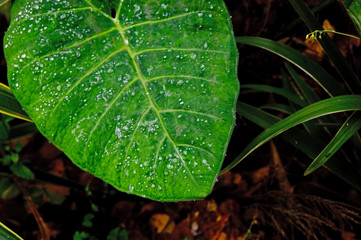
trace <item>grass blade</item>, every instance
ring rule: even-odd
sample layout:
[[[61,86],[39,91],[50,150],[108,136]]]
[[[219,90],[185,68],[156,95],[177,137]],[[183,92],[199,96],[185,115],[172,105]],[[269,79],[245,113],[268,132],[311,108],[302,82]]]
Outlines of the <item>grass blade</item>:
[[[354,112],[342,126],[331,141],[310,165],[305,172],[305,176],[311,173],[320,167],[327,162],[334,153],[348,140],[361,128],[361,112]]]
[[[321,152],[324,147],[324,143],[319,139],[309,135],[304,131],[294,127],[280,135],[280,137],[307,155],[310,159],[314,159]],[[345,156],[340,152],[336,152],[333,157],[330,158],[328,162],[326,162],[324,166],[328,168],[332,172],[336,175],[355,188],[361,191],[361,183],[359,180],[360,172],[359,168],[356,168],[347,161],[339,161],[339,159],[345,159]],[[237,112],[247,119],[264,128],[270,128],[274,124],[281,121],[281,119],[263,111],[258,108],[252,106],[242,102],[238,102],[237,107]],[[221,172],[222,174],[226,172],[230,169],[227,165]]]
[[[298,87],[301,91],[302,96],[305,100],[307,102],[310,104],[320,101],[320,99],[310,87],[305,82],[290,64],[286,63],[285,62],[285,66],[288,72],[297,85]],[[334,117],[329,115],[324,117],[319,118],[316,120],[308,123],[304,123],[305,128],[315,137],[322,139],[324,139],[328,141],[329,137],[331,136],[328,129],[326,128],[319,128],[314,125],[318,123],[322,124],[324,122],[322,121],[331,122],[335,122]]]
[[[351,66],[348,63],[339,50],[332,41],[328,34],[323,34],[322,39],[318,39],[318,40],[325,52],[334,65],[336,69],[342,78],[349,88],[352,93],[361,93],[361,84],[356,75],[353,71]],[[296,11],[310,30],[312,32],[316,30],[323,30],[322,26],[319,23],[311,11],[303,0],[289,0],[292,5]]]
[[[262,48],[276,54],[290,62],[302,70],[307,74],[315,81],[331,96],[335,96],[347,94],[344,90],[336,80],[326,71],[318,64],[304,55],[300,53],[292,48],[287,46],[268,39],[261,38],[257,37],[236,37],[236,40],[238,43],[245,44],[256,47]]]
[[[17,118],[25,120],[30,122],[32,121],[22,108],[14,96],[11,92],[8,86],[5,85],[0,83],[0,102],[2,103],[0,107],[0,113],[1,113]]]
[[[24,240],[20,237],[10,229],[2,223],[0,221],[0,239],[15,240]]]
[[[288,72],[292,78],[296,83],[298,87],[299,87],[303,94],[304,99],[310,104],[314,103],[320,100],[320,99],[314,91],[310,88],[308,84],[306,84],[304,80],[299,76],[296,71],[290,64],[286,62],[285,65],[286,68]]]
[[[228,171],[240,162],[251,153],[256,149],[273,138],[277,136],[287,130],[297,125],[310,120],[323,116],[334,113],[348,111],[361,110],[361,95],[347,95],[345,96],[340,96],[320,101],[304,108],[291,115],[277,123],[273,125],[255,138],[239,155],[238,157],[227,166],[228,167],[221,172]]]

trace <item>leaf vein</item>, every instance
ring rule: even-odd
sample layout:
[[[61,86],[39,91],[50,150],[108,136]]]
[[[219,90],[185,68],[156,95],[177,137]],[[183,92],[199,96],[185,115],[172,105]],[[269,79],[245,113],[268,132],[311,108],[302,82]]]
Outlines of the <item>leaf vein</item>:
[[[135,59],[135,55],[132,49],[127,45],[125,45],[125,48],[128,52],[133,62],[134,67],[138,75],[151,106],[154,110],[166,135],[167,137],[171,142],[177,154],[180,158],[183,165],[186,171],[189,175],[192,181],[197,188],[201,193],[201,189],[194,177],[193,175],[187,166],[183,157],[176,146],[174,141],[171,137],[167,129],[166,128],[158,109],[151,98],[148,90],[146,86],[146,80],[141,71]],[[118,30],[124,42],[128,41],[124,35],[124,29],[120,24],[119,22],[115,22],[118,26]]]
[[[115,103],[119,98],[124,91],[128,88],[135,82],[140,79],[136,78],[131,81],[127,83],[109,104],[108,106],[103,113],[99,118],[94,126],[90,132],[88,139],[84,146],[83,159],[84,162],[85,160],[85,155],[87,152],[88,148],[88,144],[91,139],[94,132],[99,125],[101,121],[109,111],[110,109]]]
[[[225,54],[229,54],[229,52],[222,51],[218,50],[202,49],[192,48],[159,48],[157,49],[146,49],[135,53],[133,54],[138,55],[149,52],[167,51],[184,51],[199,52],[214,53]]]
[[[163,109],[159,110],[159,113],[177,112],[179,112],[191,113],[192,114],[205,116],[210,118],[218,120],[222,120],[222,119],[214,115],[209,114],[195,111],[182,109]]]
[[[211,152],[210,151],[194,145],[186,144],[175,144],[179,147],[186,147],[198,149],[211,155],[216,158],[215,154]]]
[[[112,20],[113,21],[115,20],[108,14],[107,14],[98,8],[90,2],[88,1],[90,0],[85,0],[86,3],[93,9],[97,11],[106,17]]]
[[[168,136],[164,136],[162,140],[160,141],[158,146],[157,149],[155,159],[153,166],[153,174],[156,175],[156,171],[155,171],[158,160],[161,147],[162,146],[164,142],[167,137]]]
[[[36,61],[38,61],[42,59],[50,56],[56,54],[61,53],[67,50],[81,45],[91,40],[104,35],[113,31],[117,29],[115,27],[106,31],[98,33],[81,41],[65,47],[65,48],[60,49],[39,57],[35,57],[32,61],[27,64],[21,69],[19,73],[21,73],[23,70]]]
[[[147,83],[153,81],[160,79],[171,78],[186,78],[197,79],[218,84],[221,84],[217,81],[213,81],[213,80],[201,77],[186,75],[162,75],[164,76],[159,76],[151,78],[150,78],[146,81]]]
[[[116,14],[115,19],[117,19],[118,21],[120,13],[122,6],[124,0],[120,0],[118,8]]]
[[[132,144],[137,131],[138,131],[140,124],[146,115],[147,114],[148,114],[151,108],[152,107],[148,107],[142,114],[138,121],[131,137],[128,145],[125,152],[124,162],[123,162],[121,170],[121,178],[122,176],[126,159],[128,157],[128,153],[130,149],[131,145]]]
[[[57,109],[64,100],[65,96],[66,96],[74,90],[76,86],[77,86],[87,77],[91,74],[108,60],[119,52],[124,51],[124,48],[122,48],[110,54],[99,63],[88,71],[80,78],[74,84],[58,101],[53,110],[48,118],[49,120],[51,116]],[[49,124],[49,121],[48,122]]]
[[[195,14],[204,13],[206,12],[222,16],[222,15],[216,12],[212,11],[209,11],[202,10],[198,11],[194,11],[178,15],[173,16],[168,18],[157,20],[153,20],[142,22],[135,24],[129,26],[123,27],[123,30],[127,30],[131,28],[133,28],[139,26],[150,24],[152,24],[164,22],[180,18]]]
[[[92,8],[90,7],[83,7],[79,8],[75,8],[62,10],[51,12],[42,13],[31,15],[27,15],[26,18],[21,19],[15,23],[17,24],[21,23],[30,19],[31,18],[42,16],[47,16],[55,14],[64,13],[66,13],[72,11],[79,11],[88,10]]]

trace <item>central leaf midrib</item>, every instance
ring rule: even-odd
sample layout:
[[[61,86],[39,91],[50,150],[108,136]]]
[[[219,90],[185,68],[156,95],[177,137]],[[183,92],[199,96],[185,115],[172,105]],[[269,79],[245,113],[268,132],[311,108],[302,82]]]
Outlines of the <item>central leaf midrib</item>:
[[[146,86],[147,81],[141,72],[140,68],[135,60],[136,55],[133,51],[129,46],[130,45],[124,44],[124,48],[128,53],[131,59],[138,76],[139,80],[141,83],[143,87],[150,104],[151,107],[155,112],[165,133],[166,136],[172,144],[176,152],[180,158],[182,162],[185,169],[191,178],[193,182],[201,193],[201,189],[191,172],[187,166],[185,161],[179,151],[174,141],[171,137],[167,129],[166,128],[162,118],[160,114],[159,110],[155,105]],[[116,26],[121,37],[124,43],[129,42],[127,38],[125,37],[124,32],[124,27],[122,27],[119,21],[119,20],[114,19],[115,26]]]

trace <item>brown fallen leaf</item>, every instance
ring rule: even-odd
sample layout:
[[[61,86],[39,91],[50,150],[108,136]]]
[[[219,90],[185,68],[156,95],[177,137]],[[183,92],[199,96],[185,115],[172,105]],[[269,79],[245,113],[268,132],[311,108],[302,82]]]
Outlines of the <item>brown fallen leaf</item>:
[[[151,217],[150,222],[150,224],[153,229],[156,229],[156,232],[159,234],[163,233],[167,234],[171,234],[173,231],[175,227],[175,224],[173,220],[166,214],[155,214]]]
[[[341,233],[341,236],[343,240],[355,240],[356,234],[352,232],[344,231]]]
[[[211,201],[207,201],[207,210],[210,212],[216,212],[218,207],[214,199],[209,200]]]
[[[218,238],[217,240],[228,240],[229,239],[227,234],[225,232],[221,232],[221,233]]]

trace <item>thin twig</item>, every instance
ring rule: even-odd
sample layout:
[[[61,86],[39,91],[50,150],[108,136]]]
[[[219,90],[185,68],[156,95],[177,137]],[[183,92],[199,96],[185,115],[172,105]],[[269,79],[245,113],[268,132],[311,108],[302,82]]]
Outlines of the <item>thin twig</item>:
[[[28,205],[30,210],[34,217],[36,221],[40,231],[40,240],[50,240],[50,230],[43,219],[38,211],[36,206],[32,200],[29,194],[21,182],[16,178],[15,177],[15,182],[18,187],[24,196],[25,199]]]

